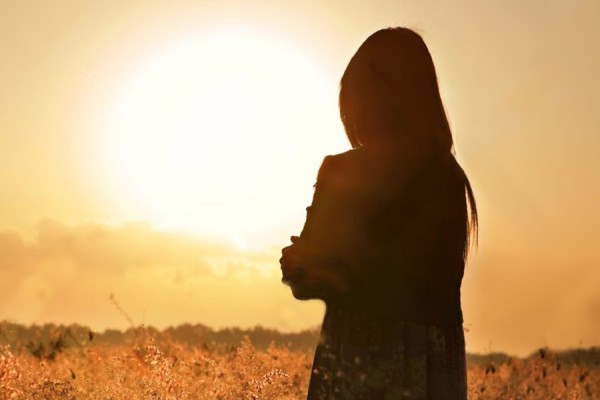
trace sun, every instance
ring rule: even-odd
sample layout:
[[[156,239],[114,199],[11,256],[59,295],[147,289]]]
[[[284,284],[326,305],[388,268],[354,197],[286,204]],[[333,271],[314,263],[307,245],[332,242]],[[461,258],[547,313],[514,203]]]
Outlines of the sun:
[[[230,30],[201,35],[174,46],[142,65],[119,96],[105,143],[105,149],[111,164],[110,169],[121,185],[121,194],[134,200],[147,218],[158,225],[190,228],[196,231],[227,236],[245,240],[275,228],[288,218],[291,196],[298,196],[302,174],[313,174],[323,153],[324,131],[330,131],[337,124],[335,97],[332,83],[326,84],[315,62],[290,45],[262,34]]]

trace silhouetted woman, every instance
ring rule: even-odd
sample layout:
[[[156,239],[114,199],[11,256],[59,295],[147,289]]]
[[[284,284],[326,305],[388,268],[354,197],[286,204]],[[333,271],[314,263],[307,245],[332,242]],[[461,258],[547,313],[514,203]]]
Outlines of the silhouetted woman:
[[[466,399],[465,348],[460,297],[460,288],[471,237],[476,239],[477,213],[469,181],[453,155],[453,141],[440,96],[432,58],[421,36],[406,28],[389,28],[375,32],[362,44],[351,60],[342,78],[339,99],[340,115],[353,150],[325,158],[319,170],[312,204],[307,209],[307,218],[300,236],[292,236],[292,244],[282,250],[281,265],[284,279],[297,299],[323,299],[327,305],[315,357],[308,394],[309,399]]]

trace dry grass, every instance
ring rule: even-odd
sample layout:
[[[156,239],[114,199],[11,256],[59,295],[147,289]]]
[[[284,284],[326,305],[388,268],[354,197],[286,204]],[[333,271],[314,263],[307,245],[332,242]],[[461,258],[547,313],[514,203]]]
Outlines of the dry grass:
[[[27,354],[14,356],[6,346],[0,348],[0,399],[203,399],[300,399],[306,392],[310,361],[306,354],[293,352],[280,348],[272,347],[265,351],[257,351],[247,339],[239,346],[226,351],[213,352],[203,348],[194,348],[171,343],[160,348],[151,342],[130,346],[87,346],[81,349],[70,349],[63,351],[51,360],[37,358]]]
[[[33,356],[25,352],[15,356],[7,345],[0,348],[0,399],[227,399],[301,399],[305,397],[311,362],[308,354],[273,346],[265,351],[255,349],[248,339],[243,341],[240,346],[217,350],[212,350],[205,347],[193,347],[166,340],[158,344],[151,338],[137,338],[137,343],[128,345],[88,345],[64,349],[50,358]],[[523,360],[511,360],[498,365],[472,366],[469,370],[469,399],[600,399],[600,369],[587,369],[582,365],[563,365],[549,352],[541,351],[538,356]]]
[[[471,366],[468,370],[468,377],[469,399],[485,400],[489,399],[542,400],[565,399],[586,399],[595,400],[600,399],[600,370],[597,366],[593,368],[582,363],[577,363],[568,365],[558,360],[556,354],[541,349],[538,354],[527,359],[512,359],[497,365],[491,364],[484,367],[480,366]]]

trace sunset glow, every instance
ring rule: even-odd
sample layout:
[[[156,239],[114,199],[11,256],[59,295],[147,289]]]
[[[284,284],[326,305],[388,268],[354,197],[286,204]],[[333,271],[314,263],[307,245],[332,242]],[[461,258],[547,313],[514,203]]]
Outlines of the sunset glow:
[[[468,352],[504,351],[522,356],[541,346],[560,348],[600,345],[600,231],[600,147],[598,97],[600,90],[600,2],[591,0],[482,2],[473,0],[426,2],[414,0],[376,0],[372,2],[276,0],[186,1],[19,1],[0,1],[0,185],[0,319],[23,323],[81,323],[98,330],[110,327],[127,328],[129,324],[108,300],[111,292],[135,322],[162,328],[182,323],[202,323],[212,327],[261,325],[289,332],[319,325],[324,314],[322,301],[297,302],[282,283],[278,260],[282,248],[302,228],[320,163],[326,155],[350,149],[338,113],[339,80],[356,49],[372,32],[384,27],[404,26],[418,31],[431,51],[459,162],[471,180],[480,216],[479,246],[467,262],[461,293]]]

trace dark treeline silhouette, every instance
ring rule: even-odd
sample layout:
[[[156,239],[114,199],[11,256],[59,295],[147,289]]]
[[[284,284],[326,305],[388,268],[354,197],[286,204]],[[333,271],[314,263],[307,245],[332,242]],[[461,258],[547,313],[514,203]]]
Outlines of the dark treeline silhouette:
[[[161,330],[151,327],[130,328],[124,331],[109,328],[103,332],[93,332],[88,327],[76,324],[67,325],[44,324],[27,326],[2,320],[0,324],[0,345],[8,345],[14,353],[29,354],[35,357],[51,360],[65,349],[79,349],[89,345],[104,346],[133,345],[141,337],[150,338],[159,345],[169,342],[194,347],[198,347],[208,351],[228,351],[232,348],[240,345],[246,335],[257,350],[265,350],[272,344],[286,347],[292,351],[313,352],[320,335],[317,328],[291,333],[285,333],[259,326],[249,329],[243,329],[235,327],[216,330],[202,324],[183,324]],[[565,366],[576,365],[584,365],[591,369],[600,369],[600,348],[593,347],[554,351],[540,348],[524,359],[540,357],[545,358],[551,353],[556,361]],[[507,362],[515,358],[503,352],[495,352],[486,354],[467,353],[467,365],[492,366]]]
[[[258,326],[248,329],[233,327],[216,330],[202,324],[184,324],[159,330],[151,326],[141,326],[124,330],[108,329],[103,332],[94,332],[87,327],[78,324],[66,325],[47,324],[26,326],[21,324],[4,321],[0,323],[0,345],[7,344],[16,352],[27,351],[35,355],[46,356],[60,351],[65,348],[81,347],[92,343],[96,345],[122,345],[133,344],[142,340],[150,339],[158,344],[169,341],[189,346],[198,346],[208,350],[221,350],[240,345],[245,336],[249,338],[254,347],[260,350],[265,350],[272,344],[286,347],[290,350],[312,352],[319,339],[317,328],[290,333],[284,333],[277,330]]]

